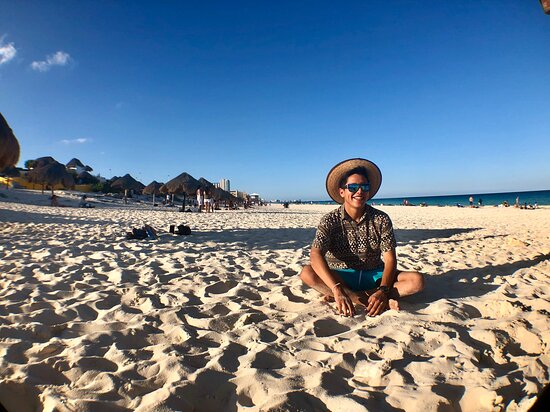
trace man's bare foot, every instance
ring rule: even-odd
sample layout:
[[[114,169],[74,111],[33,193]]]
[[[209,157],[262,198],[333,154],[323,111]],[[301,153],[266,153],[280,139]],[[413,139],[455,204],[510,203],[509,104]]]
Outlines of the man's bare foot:
[[[390,298],[388,301],[388,305],[389,309],[390,309],[398,311],[400,310],[400,308],[399,304],[397,300],[393,299]]]

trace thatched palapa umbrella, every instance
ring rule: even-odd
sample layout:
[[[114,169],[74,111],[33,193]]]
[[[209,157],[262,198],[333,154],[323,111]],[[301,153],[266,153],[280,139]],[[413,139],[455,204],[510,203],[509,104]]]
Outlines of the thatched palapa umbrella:
[[[198,180],[201,185],[201,188],[206,190],[210,190],[214,188],[215,187],[214,184],[213,184],[204,178],[202,177],[198,179]]]
[[[77,180],[78,184],[95,184],[99,182],[99,179],[86,171],[84,171],[77,175]]]
[[[163,185],[163,183],[160,183],[156,181],[153,181],[143,189],[143,194],[150,195],[152,195],[153,199],[153,206],[155,203],[155,196],[161,193],[160,189]]]
[[[33,165],[33,169],[39,168],[45,166],[49,164],[58,163],[53,157],[49,156],[44,156],[46,157],[37,158],[39,159],[34,160]]]
[[[164,193],[177,194],[183,194],[184,196],[183,206],[185,209],[185,203],[186,195],[193,195],[201,185],[199,181],[192,176],[185,172],[184,172],[179,175],[165,184],[161,191],[164,190]]]
[[[153,181],[143,189],[143,194],[154,195],[162,194],[161,193],[160,189],[163,185],[163,184],[156,181]]]
[[[54,163],[48,163],[39,167],[36,167],[27,173],[27,177],[30,182],[42,184],[42,192],[43,194],[45,185],[49,184],[51,186],[52,194],[53,195],[55,184],[61,184],[66,187],[70,187],[74,186],[74,181],[73,176],[66,170],[66,166],[54,160]]]
[[[238,201],[238,199],[230,193],[220,188],[214,188],[212,192],[212,198],[218,201],[221,200],[227,200]]]
[[[0,171],[7,167],[16,165],[19,159],[20,153],[20,148],[19,143],[12,130],[9,126],[7,122],[0,112]]]
[[[118,191],[122,191],[133,190],[137,192],[141,192],[145,186],[140,182],[134,179],[130,174],[126,174],[125,176],[118,178],[111,183],[111,189]]]

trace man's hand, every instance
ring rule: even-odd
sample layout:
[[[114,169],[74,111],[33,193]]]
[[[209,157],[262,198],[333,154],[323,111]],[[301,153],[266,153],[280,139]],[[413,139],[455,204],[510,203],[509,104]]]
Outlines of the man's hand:
[[[337,310],[340,315],[347,316],[355,316],[355,309],[351,299],[343,288],[339,285],[333,289],[333,292]]]
[[[385,310],[388,305],[388,296],[381,290],[377,290],[368,297],[368,303],[366,308],[368,316],[377,316]]]

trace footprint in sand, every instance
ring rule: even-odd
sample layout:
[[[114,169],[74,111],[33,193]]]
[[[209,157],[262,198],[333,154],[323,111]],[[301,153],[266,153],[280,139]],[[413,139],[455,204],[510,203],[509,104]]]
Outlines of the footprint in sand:
[[[76,365],[80,368],[86,371],[88,370],[92,370],[110,372],[115,372],[119,369],[117,364],[102,357],[89,357],[84,357],[78,360]]]
[[[251,324],[259,323],[267,319],[267,316],[262,313],[247,313],[242,315],[238,313],[234,313],[223,316],[213,319],[208,322],[208,329],[218,332],[225,332]]]
[[[349,394],[353,392],[354,388],[350,386],[346,381],[350,378],[354,376],[346,370],[342,368],[335,368],[334,370],[327,372],[323,372],[321,376],[321,387],[325,388],[328,395],[335,396],[344,395]]]
[[[218,364],[225,370],[233,373],[237,371],[240,363],[238,358],[243,355],[247,353],[246,347],[234,342],[230,342],[223,350],[222,354],[218,360]]]
[[[346,326],[341,324],[333,319],[321,319],[314,322],[314,332],[315,336],[320,337],[327,337],[347,332],[351,329]]]
[[[251,364],[251,368],[262,369],[281,369],[285,367],[285,361],[278,356],[268,352],[263,351],[257,353],[254,358]]]
[[[66,385],[70,383],[69,379],[62,373],[55,369],[51,366],[43,363],[34,364],[28,365],[27,370],[27,376],[28,374],[27,382],[38,385]]]
[[[212,294],[225,294],[238,285],[238,282],[230,280],[231,281],[220,281],[206,287],[205,290],[205,295]]]
[[[173,406],[179,408],[183,405],[185,410],[222,411],[229,410],[233,410],[234,405],[234,401],[237,397],[236,392],[236,385],[229,380],[233,378],[233,375],[222,372],[211,370],[207,370],[198,374],[195,382],[187,385],[178,387],[171,396],[173,399]],[[192,407],[187,407],[188,403],[193,403]]]

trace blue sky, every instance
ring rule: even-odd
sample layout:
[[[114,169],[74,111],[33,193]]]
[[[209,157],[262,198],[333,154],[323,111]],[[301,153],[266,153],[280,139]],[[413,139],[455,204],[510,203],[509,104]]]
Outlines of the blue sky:
[[[365,157],[380,165],[384,181],[377,197],[384,197],[550,189],[550,17],[544,14],[537,0],[421,1],[369,1],[337,3],[330,1],[226,2],[2,1],[0,16],[0,109],[18,137],[22,148],[20,166],[26,160],[49,155],[64,163],[76,157],[105,177],[129,173],[146,184],[154,180],[165,182],[184,171],[209,180],[230,179],[232,188],[261,194],[268,199],[328,199],[323,186],[327,171],[336,163],[350,157]]]

